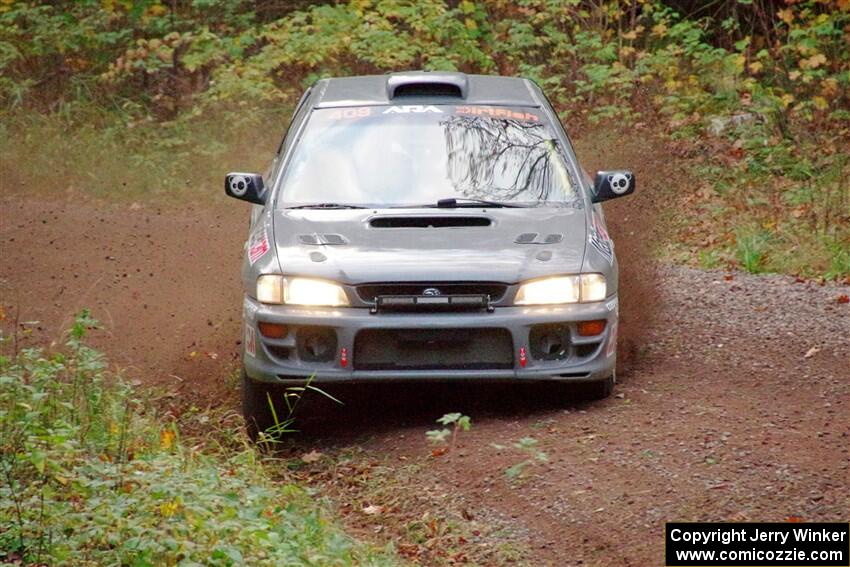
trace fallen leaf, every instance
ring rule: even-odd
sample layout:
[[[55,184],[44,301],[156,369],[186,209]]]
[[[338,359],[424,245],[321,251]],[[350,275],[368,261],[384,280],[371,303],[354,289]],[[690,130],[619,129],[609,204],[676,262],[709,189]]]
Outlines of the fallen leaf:
[[[804,522],[804,519],[800,516],[795,515],[791,515],[786,518],[786,522],[791,523],[800,523]]]
[[[379,505],[369,505],[362,509],[364,514],[369,515],[378,515],[384,512],[384,507]]]
[[[307,453],[306,453],[301,456],[301,460],[305,463],[313,463],[317,462],[322,459],[323,455],[322,453],[315,450],[313,450]]]
[[[800,60],[800,67],[805,68],[809,68],[814,69],[819,67],[827,62],[826,56],[820,53],[818,53],[807,59]]]
[[[842,294],[837,297],[836,302],[839,304],[845,304],[850,303],[850,297],[846,294]]]
[[[818,353],[821,349],[817,346],[813,346],[808,350],[804,356],[804,358],[808,359],[811,358]]]
[[[160,444],[161,448],[165,449],[169,449],[173,446],[175,439],[175,432],[171,429],[165,429],[160,432]]]
[[[405,544],[401,543],[397,545],[397,550],[402,556],[410,558],[416,558],[421,556],[420,546],[416,544]]]
[[[821,94],[825,97],[833,98],[837,94],[839,90],[839,86],[837,80],[833,78],[827,78],[821,82]]]
[[[443,455],[448,451],[448,447],[438,447],[440,448],[436,448],[431,451],[431,455],[434,457],[439,457]]]

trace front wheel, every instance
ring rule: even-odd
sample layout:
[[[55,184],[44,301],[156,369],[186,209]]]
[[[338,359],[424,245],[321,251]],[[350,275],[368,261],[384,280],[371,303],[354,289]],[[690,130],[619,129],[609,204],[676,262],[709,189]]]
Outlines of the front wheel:
[[[275,425],[275,421],[271,406],[275,397],[274,385],[252,380],[247,374],[243,368],[241,373],[242,381],[241,391],[242,395],[242,411],[249,437],[255,441],[260,433]]]
[[[581,385],[580,392],[583,398],[589,400],[600,400],[608,397],[612,394],[615,382],[615,377],[612,372],[612,375],[605,379],[586,383]]]

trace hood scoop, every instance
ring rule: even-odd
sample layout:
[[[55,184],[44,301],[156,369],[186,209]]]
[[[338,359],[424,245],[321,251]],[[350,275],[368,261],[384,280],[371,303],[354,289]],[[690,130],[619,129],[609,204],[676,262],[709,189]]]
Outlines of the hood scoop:
[[[492,224],[491,219],[483,216],[437,215],[421,216],[405,215],[403,216],[381,216],[372,218],[369,223],[372,228],[444,228],[467,227],[486,227]]]

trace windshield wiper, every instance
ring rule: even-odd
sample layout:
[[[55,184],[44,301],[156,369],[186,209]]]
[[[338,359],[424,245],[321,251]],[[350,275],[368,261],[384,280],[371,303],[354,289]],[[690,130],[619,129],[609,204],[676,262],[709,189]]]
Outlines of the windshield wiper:
[[[327,203],[317,203],[283,207],[287,209],[364,209],[369,207],[357,205],[326,202]]]
[[[528,205],[507,202],[491,201],[482,199],[468,198],[458,198],[452,197],[438,200],[435,206],[438,208],[453,208],[482,206],[497,208],[527,208]]]

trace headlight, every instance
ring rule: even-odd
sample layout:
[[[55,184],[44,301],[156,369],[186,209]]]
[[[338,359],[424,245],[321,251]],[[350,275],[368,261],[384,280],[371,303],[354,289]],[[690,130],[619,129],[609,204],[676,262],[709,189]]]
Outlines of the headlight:
[[[279,304],[283,303],[283,278],[279,275],[260,275],[257,280],[257,287],[256,292],[257,300],[262,303]]]
[[[601,274],[592,273],[594,274],[584,274],[580,276],[581,294],[581,302],[591,302],[604,300],[607,296],[607,286],[605,277]]]
[[[285,278],[279,275],[261,275],[257,281],[257,300],[263,303],[314,306],[342,306],[350,304],[342,287],[337,284],[322,280],[296,277],[292,278]]]
[[[521,285],[514,302],[517,305],[544,305],[599,301],[604,300],[607,294],[606,280],[602,274],[585,274],[578,276],[561,276],[532,281]]]
[[[295,277],[297,278],[284,278],[284,296],[283,300],[285,304],[313,306],[344,306],[349,304],[347,297],[342,287],[334,283],[322,280]]]

